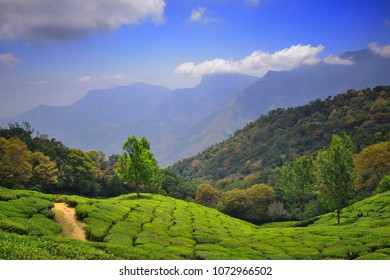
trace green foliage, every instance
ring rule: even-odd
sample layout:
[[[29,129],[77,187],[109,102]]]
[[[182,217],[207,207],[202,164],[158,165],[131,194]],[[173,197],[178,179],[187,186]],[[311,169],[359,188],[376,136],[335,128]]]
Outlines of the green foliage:
[[[378,190],[377,188],[377,193],[380,193],[385,192],[390,190],[390,175],[385,175],[387,176],[384,176],[379,185]]]
[[[353,148],[351,139],[346,135],[342,138],[336,135],[334,135],[330,147],[319,152],[316,159],[316,167],[317,181],[319,185],[320,193],[320,200],[331,210],[337,210],[338,216],[338,223],[340,223],[340,215],[341,209],[349,204],[349,201],[352,197],[354,193],[354,183],[355,179],[354,168],[354,162],[352,150]]]
[[[124,153],[120,157],[120,162],[119,166],[116,170],[116,174],[123,182],[125,184],[131,185],[134,189],[138,196],[141,191],[149,191],[158,193],[161,187],[161,181],[160,172],[155,159],[153,155],[150,151],[150,144],[144,136],[139,140],[134,136],[130,136],[123,144]]]
[[[304,227],[296,227],[294,222],[272,223],[259,226],[227,216],[214,209],[172,198],[159,195],[143,194],[139,197],[135,194],[121,196],[108,199],[89,199],[75,196],[65,197],[70,201],[77,201],[77,212],[84,213],[89,241],[84,242],[59,236],[59,226],[42,214],[46,211],[42,200],[46,200],[48,205],[53,202],[54,197],[31,191],[12,190],[0,188],[0,193],[8,192],[7,200],[0,201],[0,259],[102,259],[136,259],[140,260],[153,259],[215,259],[219,260],[238,259],[306,259],[390,259],[390,242],[388,236],[390,228],[390,191],[378,194],[341,210],[341,225],[335,225],[335,212],[320,216],[317,220]],[[256,198],[258,202],[270,200],[268,193],[263,191]],[[258,186],[251,191],[255,194],[260,190],[268,188]],[[21,199],[26,208],[21,209],[21,204],[13,202]],[[30,218],[25,215],[34,209],[35,213]],[[364,212],[364,217],[357,218],[358,211]]]
[[[390,92],[390,86],[382,86],[371,89],[366,89],[358,91],[351,90],[347,92],[325,100],[315,100],[306,105],[287,109],[276,109],[250,123],[244,128],[235,132],[229,139],[213,146],[193,157],[184,159],[174,164],[171,168],[188,182],[198,182],[206,179],[212,184],[223,178],[243,178],[251,173],[260,174],[259,182],[268,182],[272,169],[283,166],[285,162],[291,162],[298,157],[312,155],[329,144],[333,134],[341,134],[345,133],[349,135],[357,148],[357,152],[370,145],[390,139],[390,125],[388,119]]]
[[[315,178],[312,158],[308,157],[302,157],[293,161],[292,165],[287,163],[281,168],[277,169],[277,174],[278,180],[277,187],[282,190],[282,197],[285,202],[290,205],[290,209],[298,208],[299,213],[299,219],[303,222],[306,206],[314,198],[315,188]]]

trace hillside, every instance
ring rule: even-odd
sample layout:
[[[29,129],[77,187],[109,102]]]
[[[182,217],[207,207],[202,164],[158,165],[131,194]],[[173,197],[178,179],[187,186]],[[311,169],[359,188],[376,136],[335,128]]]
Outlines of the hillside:
[[[223,179],[235,180],[240,179],[249,174],[260,175],[260,181],[267,182],[270,173],[274,168],[282,166],[286,162],[290,162],[299,156],[310,155],[329,144],[333,134],[347,133],[351,138],[356,146],[356,153],[366,146],[390,139],[390,86],[380,86],[373,89],[353,90],[338,95],[333,98],[329,97],[324,100],[315,100],[306,105],[302,106],[273,110],[250,123],[244,128],[238,131],[228,139],[207,149],[195,156],[180,161],[173,165],[172,169],[188,181],[205,181],[214,183],[218,180]]]
[[[92,90],[82,99],[71,105],[62,107],[40,106],[24,114],[5,120],[0,120],[0,125],[4,127],[10,123],[27,121],[42,134],[50,135],[68,146],[85,150],[101,150],[108,155],[121,152],[121,146],[127,137],[134,134],[139,137],[146,136],[149,140],[160,166],[168,166],[180,159],[192,156],[210,146],[226,139],[238,129],[243,128],[246,124],[273,109],[302,105],[318,98],[323,99],[349,89],[358,89],[390,84],[390,58],[377,55],[368,49],[344,53],[340,57],[354,62],[349,65],[328,64],[322,63],[298,67],[288,71],[270,71],[261,78],[241,74],[223,73],[203,76],[201,81],[196,87],[171,90],[160,86],[141,83],[110,89]]]
[[[332,213],[320,217],[317,222],[307,227],[294,227],[294,222],[274,223],[257,226],[225,215],[213,209],[196,204],[158,195],[143,194],[141,198],[131,195],[125,195],[109,199],[88,199],[76,196],[61,197],[71,206],[76,206],[77,217],[87,223],[86,233],[89,241],[80,241],[59,236],[61,229],[53,220],[53,214],[51,210],[55,197],[32,191],[0,189],[0,258],[5,259],[228,259],[390,259],[390,245],[388,235],[390,228],[389,204],[390,200],[390,191],[369,198],[343,210],[341,225],[335,225],[336,219]],[[356,214],[359,210],[370,213],[368,217],[357,218]]]

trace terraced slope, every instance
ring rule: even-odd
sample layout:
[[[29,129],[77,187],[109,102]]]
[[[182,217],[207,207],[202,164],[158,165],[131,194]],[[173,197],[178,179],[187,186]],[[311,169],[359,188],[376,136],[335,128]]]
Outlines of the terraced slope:
[[[54,197],[32,192],[20,192],[14,195],[14,191],[0,188],[0,209],[8,209],[7,215],[0,213],[0,258],[7,259],[390,259],[390,192],[374,196],[345,209],[342,213],[342,225],[336,225],[336,219],[333,213],[322,216],[314,223],[306,227],[296,227],[294,222],[274,223],[257,226],[225,215],[213,209],[164,196],[144,194],[139,198],[135,195],[126,195],[108,199],[88,199],[76,196],[63,197],[70,206],[76,207],[77,217],[87,224],[86,233],[89,241],[79,241],[59,236],[50,231],[46,233],[43,229],[52,224],[50,218],[42,227],[42,232],[29,231],[26,221],[26,230],[21,232],[7,225],[16,217],[33,223],[32,218],[42,211],[36,208],[36,214],[20,217],[21,213],[15,206],[21,198],[33,205],[35,199],[40,200],[53,201]],[[357,212],[369,213],[369,217],[357,218]]]

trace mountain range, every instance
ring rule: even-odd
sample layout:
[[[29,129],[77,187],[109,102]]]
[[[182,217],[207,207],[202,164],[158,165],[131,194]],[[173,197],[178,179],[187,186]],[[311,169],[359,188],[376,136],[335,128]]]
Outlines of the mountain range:
[[[369,49],[343,53],[340,57],[354,62],[350,65],[335,65],[320,63],[316,65],[302,66],[289,71],[271,71],[261,78],[242,74],[219,74],[205,75],[196,87],[172,90],[165,87],[143,83],[137,83],[112,89],[93,90],[87,93],[84,98],[68,106],[58,107],[42,105],[25,113],[12,118],[0,121],[0,125],[17,122],[28,121],[39,133],[47,134],[61,141],[66,145],[84,150],[102,150],[108,155],[122,152],[122,144],[129,135],[144,136],[151,142],[151,147],[161,166],[168,166],[180,159],[191,156],[224,139],[253,120],[273,109],[302,105],[318,98],[322,99],[350,89],[357,89],[390,83],[390,59],[374,54]]]

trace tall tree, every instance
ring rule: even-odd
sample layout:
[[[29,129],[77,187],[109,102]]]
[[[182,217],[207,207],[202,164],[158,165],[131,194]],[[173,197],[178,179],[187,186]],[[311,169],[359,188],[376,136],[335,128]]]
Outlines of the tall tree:
[[[299,213],[299,217],[301,221],[304,219],[304,213],[308,202],[314,198],[315,188],[315,176],[313,168],[313,159],[310,157],[302,157],[297,159],[291,164],[286,164],[281,168],[279,168],[277,172],[278,182],[277,186],[282,190],[283,194],[283,198],[290,207],[295,209],[298,208]]]
[[[354,183],[355,179],[354,166],[353,149],[352,142],[349,136],[345,135],[341,137],[337,135],[333,135],[331,143],[329,147],[320,151],[317,156],[316,161],[316,169],[317,181],[319,188],[321,202],[327,206],[331,210],[337,210],[337,223],[340,224],[340,215],[342,208],[348,206],[350,200],[354,193]]]
[[[161,184],[159,173],[159,168],[153,154],[150,150],[150,144],[144,136],[139,140],[133,135],[126,140],[123,145],[124,153],[120,156],[119,165],[116,171],[117,176],[125,183],[133,187],[138,196],[140,196],[140,192],[152,188],[155,193],[156,191],[156,182],[160,180],[160,188]]]

